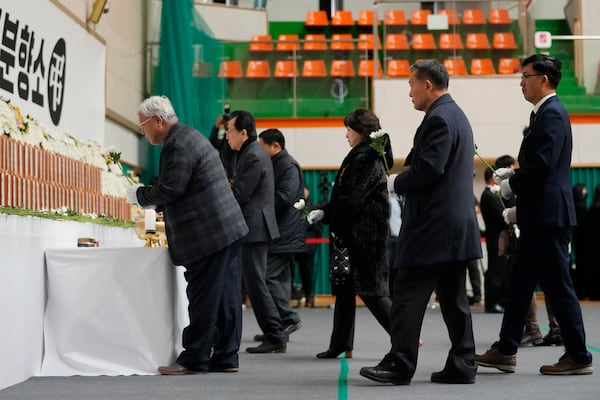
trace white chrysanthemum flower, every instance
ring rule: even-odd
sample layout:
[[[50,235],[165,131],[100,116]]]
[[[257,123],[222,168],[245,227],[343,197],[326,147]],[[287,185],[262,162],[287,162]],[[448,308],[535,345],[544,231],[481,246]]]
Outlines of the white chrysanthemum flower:
[[[385,131],[382,129],[380,129],[376,131],[371,133],[370,135],[371,139],[376,139],[384,136],[385,135]]]
[[[304,199],[299,199],[298,201],[294,203],[293,207],[298,210],[302,210],[304,209],[306,204]]]

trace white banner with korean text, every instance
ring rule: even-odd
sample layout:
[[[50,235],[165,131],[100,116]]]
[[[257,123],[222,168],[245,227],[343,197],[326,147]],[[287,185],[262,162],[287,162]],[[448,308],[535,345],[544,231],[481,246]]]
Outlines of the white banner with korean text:
[[[0,4],[0,97],[10,101],[21,110],[23,116],[29,115],[49,129],[68,133],[100,143],[104,143],[105,105],[105,64],[106,52],[105,45],[50,1],[36,1],[34,6],[31,1],[13,0],[3,0]]]

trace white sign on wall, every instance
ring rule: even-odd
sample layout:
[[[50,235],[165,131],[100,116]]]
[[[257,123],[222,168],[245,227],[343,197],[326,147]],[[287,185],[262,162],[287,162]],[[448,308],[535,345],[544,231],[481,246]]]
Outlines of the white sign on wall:
[[[49,1],[37,1],[33,10],[30,2],[19,0],[3,0],[0,4],[0,97],[10,100],[13,104],[21,109],[22,114],[29,115],[48,128],[72,133],[80,137],[103,143],[105,112],[105,46],[93,36]]]

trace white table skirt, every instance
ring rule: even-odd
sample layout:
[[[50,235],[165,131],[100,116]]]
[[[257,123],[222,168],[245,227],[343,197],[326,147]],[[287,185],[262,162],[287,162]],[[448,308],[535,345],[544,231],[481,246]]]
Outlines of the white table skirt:
[[[181,327],[187,323],[185,309],[185,284],[181,273],[172,264],[166,248],[78,248],[74,249],[48,249],[45,254],[46,260],[48,297],[44,323],[44,337],[45,351],[41,371],[41,376],[156,374],[156,367],[173,362],[179,350]]]

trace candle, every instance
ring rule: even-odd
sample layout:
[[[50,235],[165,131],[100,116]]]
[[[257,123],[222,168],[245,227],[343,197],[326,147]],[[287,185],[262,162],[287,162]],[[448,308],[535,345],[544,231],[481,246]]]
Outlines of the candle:
[[[145,212],[145,228],[146,232],[150,231],[155,232],[156,230],[156,211],[153,209],[146,209]]]

